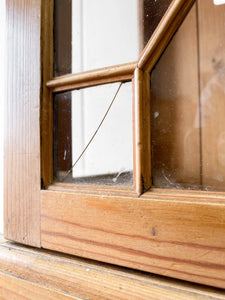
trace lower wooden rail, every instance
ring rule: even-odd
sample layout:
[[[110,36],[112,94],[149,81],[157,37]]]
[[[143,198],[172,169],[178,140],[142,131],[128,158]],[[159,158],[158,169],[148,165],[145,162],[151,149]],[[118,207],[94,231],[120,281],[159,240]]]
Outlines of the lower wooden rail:
[[[220,290],[173,280],[140,272],[133,271],[123,268],[114,267],[110,265],[102,264],[92,261],[48,251],[35,249],[4,241],[0,237],[0,299],[52,299],[132,299],[161,299],[165,300],[170,299],[225,299],[225,292]]]

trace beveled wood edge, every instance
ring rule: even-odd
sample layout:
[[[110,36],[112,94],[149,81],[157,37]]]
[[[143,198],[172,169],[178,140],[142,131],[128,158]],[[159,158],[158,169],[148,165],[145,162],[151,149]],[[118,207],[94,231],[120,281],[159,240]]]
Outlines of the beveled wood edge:
[[[158,188],[152,188],[139,195],[133,187],[122,187],[97,185],[93,185],[71,184],[72,183],[65,184],[56,182],[48,186],[48,189],[40,191],[41,193],[50,192],[64,193],[68,193],[84,195],[88,196],[95,195],[99,195],[100,197],[109,196],[121,198],[121,200],[130,198],[150,201],[154,200],[171,201],[181,203],[203,203],[215,205],[225,205],[225,196],[224,192],[205,191],[197,190],[168,189]]]
[[[130,62],[132,63],[127,63],[119,65],[112,66],[74,74],[70,74],[53,78],[53,79],[48,81],[46,84],[47,87],[52,90],[53,93],[65,91],[98,85],[116,82],[121,81],[128,81],[132,79],[134,71],[137,65],[137,62]]]
[[[39,250],[13,243],[7,242],[0,246],[0,274],[7,281],[9,276],[12,278],[17,278],[22,281],[27,285],[34,283],[39,287],[62,294],[66,297],[74,299],[80,299],[77,297],[88,297],[92,299],[101,299],[105,297],[112,299],[125,299],[124,296],[130,299],[139,295],[139,299],[186,299],[188,300],[197,298],[210,299],[224,299],[225,292],[215,288],[206,287],[196,284],[192,284],[185,282],[155,275],[148,274],[123,268],[96,262],[72,256],[60,254],[55,252],[43,250]]]
[[[84,184],[64,183],[58,182],[54,182],[54,183],[48,186],[47,191],[63,191],[79,193],[93,194],[112,195],[124,195],[124,196],[128,195],[133,197],[137,197],[137,193],[135,189],[135,186],[116,186],[104,185]]]
[[[144,71],[150,72],[165,49],[173,35],[191,8],[195,1],[196,0],[173,0],[162,19],[155,30],[147,44],[141,54],[138,60],[138,68]]]

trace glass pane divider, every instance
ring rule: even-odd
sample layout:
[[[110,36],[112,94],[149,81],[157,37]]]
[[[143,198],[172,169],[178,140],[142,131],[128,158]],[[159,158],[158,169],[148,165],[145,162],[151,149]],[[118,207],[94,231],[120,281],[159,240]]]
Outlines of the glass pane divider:
[[[58,92],[67,91],[87,87],[104,84],[122,81],[130,81],[133,77],[134,71],[137,65],[137,62],[133,62],[124,64],[121,65],[111,66],[104,68],[73,74],[64,75],[59,77],[54,78],[46,83],[46,85],[53,93]]]
[[[167,45],[178,28],[191,8],[195,1],[196,0],[173,0],[173,1],[167,10],[164,16],[152,35],[146,46],[142,52],[138,60],[138,68],[142,70],[150,72],[165,49]]]

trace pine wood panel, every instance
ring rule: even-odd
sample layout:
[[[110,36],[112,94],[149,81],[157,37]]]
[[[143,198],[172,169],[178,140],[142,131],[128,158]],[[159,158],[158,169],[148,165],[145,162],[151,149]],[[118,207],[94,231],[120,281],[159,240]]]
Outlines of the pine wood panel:
[[[198,200],[194,202],[188,201],[188,193],[182,202],[179,193],[170,199],[164,193],[164,199],[160,194],[149,192],[142,198],[132,197],[93,195],[66,192],[42,191],[42,214],[41,218],[42,228],[42,246],[45,248],[103,261],[172,277],[221,287],[225,288],[225,223],[224,204],[218,203],[211,204],[206,193],[204,198],[195,196]]]
[[[29,281],[13,276],[0,272],[0,299],[3,300],[38,300],[42,299],[49,300],[61,300],[72,299],[81,300],[81,298],[71,296],[65,293],[52,290],[45,286],[42,286],[36,283]]]
[[[202,164],[203,188],[206,189],[225,190],[225,124],[224,111],[225,113],[225,50],[224,52],[225,44],[225,28],[224,24],[225,14],[225,5],[215,6],[211,0],[201,0],[197,2],[199,6],[198,12],[199,26],[199,43],[200,87],[201,122],[202,140]]]
[[[7,31],[7,49],[8,54],[7,65],[7,91],[5,133],[5,206],[5,218],[4,227],[5,237],[20,242],[31,245],[40,246],[40,203],[39,199],[40,181],[40,131],[39,127],[40,93],[40,14],[41,0],[12,1],[6,1]]]
[[[39,294],[39,299],[61,299],[59,295],[64,299],[77,299],[76,297],[95,300],[102,299],[137,299],[142,300],[161,299],[165,300],[174,299],[184,300],[205,299],[224,299],[225,293],[215,288],[208,288],[197,285],[193,285],[186,283],[158,276],[111,266],[75,257],[62,255],[52,252],[41,250],[37,250],[10,243],[0,246],[0,288],[0,296],[7,288],[14,296],[15,290],[17,295],[26,295],[26,299],[34,299]],[[51,290],[51,297],[48,298]]]
[[[151,120],[152,148],[152,167],[153,185],[157,187],[166,187],[173,188],[190,187],[201,188],[200,145],[200,136],[198,120],[199,112],[198,56],[197,22],[196,5],[194,5],[155,67],[151,74]]]

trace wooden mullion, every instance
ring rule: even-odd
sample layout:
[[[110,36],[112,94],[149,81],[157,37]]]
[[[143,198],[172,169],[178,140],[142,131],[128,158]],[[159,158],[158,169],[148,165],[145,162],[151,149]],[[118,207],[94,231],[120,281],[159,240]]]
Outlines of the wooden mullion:
[[[149,73],[144,72],[137,68],[136,67],[134,78],[134,111],[135,109],[134,115],[135,119],[134,123],[135,141],[135,160],[136,164],[135,173],[135,185],[138,196],[150,188],[151,184],[151,161],[150,128],[150,82]]]
[[[53,45],[53,20],[54,0],[47,1],[42,1],[42,19],[41,26],[42,34],[41,45],[42,55],[41,59],[42,65],[42,84],[41,107],[41,117],[40,121],[41,133],[41,178],[43,187],[47,187],[53,180],[53,100],[52,93],[46,86],[46,82],[53,77],[53,52],[54,54]]]
[[[150,72],[161,55],[175,32],[191,8],[195,0],[173,0],[166,13],[157,27],[150,39],[148,43],[142,52],[139,58],[138,63],[138,68]]]
[[[121,81],[128,81],[132,79],[134,71],[137,65],[137,61],[132,63],[129,63],[120,65],[112,66],[95,70],[88,71],[75,74],[70,74],[54,78],[46,83],[47,87],[54,93],[87,87]]]

